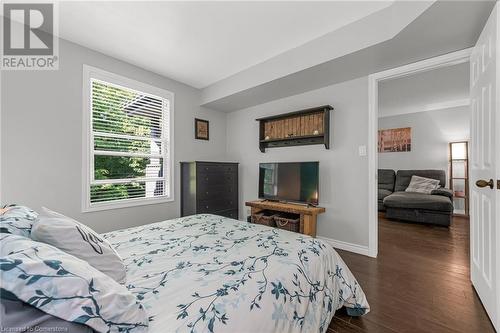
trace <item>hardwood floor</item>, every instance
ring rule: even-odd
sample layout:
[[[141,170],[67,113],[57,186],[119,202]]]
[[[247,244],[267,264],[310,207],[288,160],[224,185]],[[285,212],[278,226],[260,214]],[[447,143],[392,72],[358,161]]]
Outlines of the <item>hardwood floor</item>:
[[[379,252],[377,260],[345,251],[338,251],[361,285],[371,306],[371,312],[364,317],[349,317],[343,308],[338,311],[328,329],[328,333],[361,332],[406,332],[410,333],[427,332],[476,332],[480,333],[495,332],[470,282],[469,275],[469,219],[455,217],[451,227],[447,228],[390,221],[379,215]]]

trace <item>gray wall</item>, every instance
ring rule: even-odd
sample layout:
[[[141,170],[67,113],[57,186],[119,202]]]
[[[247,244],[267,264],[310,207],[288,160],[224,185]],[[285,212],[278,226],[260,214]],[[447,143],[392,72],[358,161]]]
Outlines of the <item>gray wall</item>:
[[[397,170],[404,169],[440,169],[445,170],[448,176],[448,142],[455,141],[469,140],[470,134],[470,111],[469,107],[458,107],[449,109],[414,113],[402,115],[385,117],[379,118],[379,129],[386,129],[404,127],[412,127],[412,147],[410,152],[391,152],[378,154],[378,167]]]
[[[326,208],[326,213],[319,216],[317,232],[319,236],[363,246],[368,246],[368,197],[367,193],[368,171],[368,158],[358,156],[358,146],[367,144],[368,118],[368,81],[365,77],[267,103],[227,114],[227,150],[229,158],[240,162],[240,218],[248,214],[243,202],[258,199],[258,162],[301,161],[320,161],[320,205]],[[268,149],[265,154],[258,150],[258,123],[255,119],[262,116],[282,113],[330,103],[335,109],[331,114],[331,148],[327,151],[323,145]]]
[[[469,78],[470,64],[468,61],[463,63],[421,72],[406,76],[393,79],[384,80],[379,83],[379,117],[385,117],[418,112],[435,110],[466,105],[469,98]]]
[[[225,156],[226,144],[226,115],[199,106],[199,91],[190,87],[72,43],[60,40],[60,66],[58,71],[5,71],[1,76],[1,176],[1,202],[25,204],[35,209],[45,206],[80,220],[100,232],[154,222],[179,216],[179,161],[198,159],[221,159]],[[171,91],[175,94],[174,128],[175,138],[175,178],[175,202],[87,213],[81,213],[82,187],[82,64],[87,64]],[[210,120],[210,141],[194,140],[194,117]]]

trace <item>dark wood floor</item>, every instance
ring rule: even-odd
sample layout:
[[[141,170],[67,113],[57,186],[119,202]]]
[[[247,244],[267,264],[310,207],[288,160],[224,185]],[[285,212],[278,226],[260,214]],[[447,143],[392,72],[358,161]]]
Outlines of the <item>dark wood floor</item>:
[[[379,253],[377,259],[370,258],[344,251],[338,251],[361,285],[371,306],[371,312],[364,317],[349,317],[343,309],[338,311],[328,329],[328,333],[361,332],[472,332],[485,333],[495,332],[469,280],[469,221],[465,218],[455,218],[450,228],[437,227],[390,221],[379,215]]]

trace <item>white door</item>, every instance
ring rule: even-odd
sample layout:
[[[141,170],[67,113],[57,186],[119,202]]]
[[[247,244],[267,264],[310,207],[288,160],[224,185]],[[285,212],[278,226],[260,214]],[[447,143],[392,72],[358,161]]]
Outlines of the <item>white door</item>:
[[[496,182],[500,177],[500,121],[498,83],[500,68],[499,54],[497,50],[499,32],[498,5],[496,5],[483,30],[471,55],[470,91],[472,114],[471,128],[470,189],[471,203],[470,207],[471,237],[471,280],[496,330],[500,330],[500,213],[500,184]]]

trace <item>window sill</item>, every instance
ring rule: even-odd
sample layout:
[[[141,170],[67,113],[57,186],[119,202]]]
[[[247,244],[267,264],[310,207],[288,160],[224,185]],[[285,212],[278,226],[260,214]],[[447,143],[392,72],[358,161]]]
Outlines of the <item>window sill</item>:
[[[175,202],[173,197],[158,197],[156,198],[151,198],[131,199],[118,201],[114,202],[110,202],[94,204],[85,204],[82,208],[82,213],[85,213],[99,211],[119,209],[126,208],[149,205],[156,204],[171,202]]]

